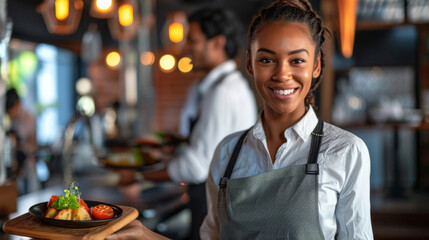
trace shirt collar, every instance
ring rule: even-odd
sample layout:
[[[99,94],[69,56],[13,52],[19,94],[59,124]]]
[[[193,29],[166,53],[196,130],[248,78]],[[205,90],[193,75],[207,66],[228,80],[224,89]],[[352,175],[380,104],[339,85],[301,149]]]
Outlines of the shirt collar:
[[[318,118],[316,114],[311,106],[309,106],[306,113],[302,119],[292,126],[288,129],[291,129],[305,142],[310,137],[312,132],[316,126],[318,122]],[[258,139],[263,140],[266,138],[265,133],[263,127],[261,116],[263,111],[260,111],[258,115],[258,119],[253,129],[253,136]],[[286,128],[285,133],[286,135],[286,133],[287,129]]]
[[[237,69],[237,66],[235,61],[233,60],[229,60],[219,65],[210,71],[206,76],[200,83],[198,87],[200,93],[204,95],[210,88],[213,83],[223,74],[231,72]]]

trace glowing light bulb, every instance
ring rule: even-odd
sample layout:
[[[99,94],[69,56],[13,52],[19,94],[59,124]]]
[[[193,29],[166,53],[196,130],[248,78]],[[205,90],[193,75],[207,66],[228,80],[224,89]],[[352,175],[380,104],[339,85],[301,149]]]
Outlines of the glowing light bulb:
[[[112,51],[114,52],[110,52],[106,57],[106,63],[108,66],[113,68],[118,66],[121,60],[120,54],[118,52]]]
[[[143,65],[152,65],[154,63],[155,59],[155,57],[153,53],[151,52],[143,52],[141,55],[140,60]]]
[[[159,63],[162,71],[168,72],[172,71],[175,66],[175,59],[172,55],[168,54],[162,56]]]
[[[113,4],[112,5],[112,0],[96,0],[96,6],[98,11],[102,12],[106,12],[110,10]]]
[[[133,22],[133,9],[132,5],[128,4],[122,4],[119,8],[118,10],[119,22],[121,25],[125,27],[131,25]]]
[[[184,57],[180,59],[178,63],[178,67],[181,72],[186,73],[191,71],[193,67],[192,61],[191,59],[187,57]]]
[[[180,23],[174,22],[176,23],[172,23],[169,27],[169,37],[170,41],[175,42],[173,43],[178,43],[182,41],[183,39],[184,34],[183,25]]]
[[[65,20],[69,15],[69,0],[55,0],[55,17],[59,20]]]

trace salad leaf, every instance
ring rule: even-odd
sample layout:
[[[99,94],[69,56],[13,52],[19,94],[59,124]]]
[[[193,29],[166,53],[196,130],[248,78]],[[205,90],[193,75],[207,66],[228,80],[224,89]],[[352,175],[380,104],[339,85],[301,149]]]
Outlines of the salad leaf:
[[[59,196],[58,200],[54,202],[51,206],[60,210],[63,209],[70,208],[74,209],[78,209],[80,206],[79,202],[78,202],[80,197],[80,193],[78,189],[78,185],[74,182],[70,185],[69,189],[65,189],[64,192],[65,192],[65,196]]]

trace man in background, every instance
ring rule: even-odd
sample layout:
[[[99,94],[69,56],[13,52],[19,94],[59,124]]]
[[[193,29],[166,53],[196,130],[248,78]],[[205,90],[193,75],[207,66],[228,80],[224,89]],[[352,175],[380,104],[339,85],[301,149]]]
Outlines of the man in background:
[[[199,239],[199,229],[206,214],[205,182],[208,175],[210,163],[216,147],[223,138],[234,132],[246,129],[253,125],[257,118],[256,105],[254,95],[242,73],[237,69],[237,65],[234,60],[240,48],[241,28],[239,21],[232,12],[219,8],[204,8],[196,12],[189,17],[189,31],[185,48],[185,52],[191,55],[194,71],[201,71],[206,75],[190,91],[182,115],[182,133],[188,133],[190,143],[176,155],[169,159],[165,168],[157,171],[143,173],[143,179],[157,181],[171,181],[179,183],[188,183],[192,218],[191,239]],[[122,177],[122,183],[126,182]]]

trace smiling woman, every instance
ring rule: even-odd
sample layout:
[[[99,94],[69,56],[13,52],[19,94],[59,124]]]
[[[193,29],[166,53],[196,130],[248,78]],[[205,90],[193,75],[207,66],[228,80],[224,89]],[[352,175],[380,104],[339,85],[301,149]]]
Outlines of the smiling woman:
[[[246,64],[248,73],[254,78],[257,90],[263,101],[263,109],[256,124],[248,130],[230,135],[220,143],[214,155],[207,184],[207,194],[208,212],[200,231],[202,239],[251,239],[257,237],[261,239],[348,239],[372,239],[369,196],[369,156],[367,148],[362,140],[350,133],[319,120],[313,109],[314,103],[313,92],[319,84],[323,68],[323,46],[327,32],[320,17],[312,8],[307,0],[279,0],[261,11],[253,20],[249,28]]]

